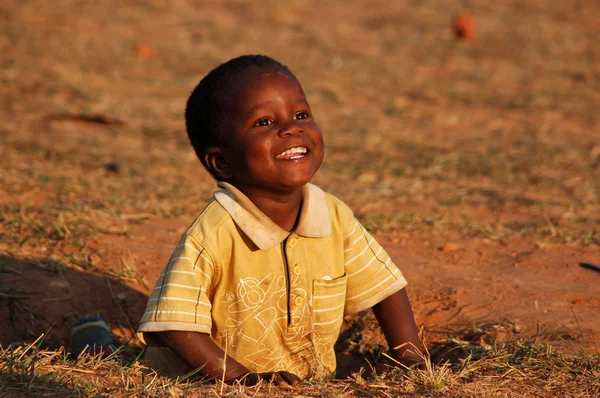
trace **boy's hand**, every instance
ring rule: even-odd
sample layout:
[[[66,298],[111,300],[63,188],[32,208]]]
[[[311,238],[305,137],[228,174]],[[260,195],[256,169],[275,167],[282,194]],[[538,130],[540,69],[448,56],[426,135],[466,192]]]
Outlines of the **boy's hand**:
[[[226,381],[227,384],[234,384],[237,382],[242,385],[249,386],[253,386],[257,384],[262,380],[275,385],[286,385],[295,386],[301,381],[299,377],[289,372],[283,371],[277,371],[279,372],[257,373],[247,373],[233,378]]]
[[[196,332],[182,331],[166,331],[148,334],[162,345],[168,347],[176,353],[185,362],[193,369],[199,369],[202,374],[217,380],[229,380],[248,374],[249,370],[230,356],[225,355],[222,349],[213,342],[208,334]]]

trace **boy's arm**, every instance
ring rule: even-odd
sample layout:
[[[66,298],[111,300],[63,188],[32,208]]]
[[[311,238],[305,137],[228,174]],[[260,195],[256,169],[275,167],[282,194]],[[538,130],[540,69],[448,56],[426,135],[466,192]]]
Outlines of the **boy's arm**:
[[[385,336],[387,341],[393,358],[406,366],[423,363],[424,359],[422,354],[423,350],[418,335],[417,327],[414,318],[409,300],[404,288],[372,307],[372,309]]]
[[[168,347],[180,356],[182,360],[194,369],[201,368],[202,373],[212,378],[228,380],[235,378],[250,372],[250,371],[230,356],[226,356],[222,349],[215,344],[208,334],[198,332],[180,331],[165,331],[151,334],[158,340],[161,345]]]
[[[297,384],[300,380],[297,376],[284,371],[261,374],[252,373],[245,367],[230,356],[226,356],[223,350],[215,344],[208,334],[198,332],[180,331],[165,331],[150,334],[151,338],[155,338],[161,344],[168,347],[176,353],[190,366],[195,369],[201,368],[201,373],[210,377],[230,383],[237,381],[245,385],[254,385],[261,379],[278,384],[286,383],[292,385]]]

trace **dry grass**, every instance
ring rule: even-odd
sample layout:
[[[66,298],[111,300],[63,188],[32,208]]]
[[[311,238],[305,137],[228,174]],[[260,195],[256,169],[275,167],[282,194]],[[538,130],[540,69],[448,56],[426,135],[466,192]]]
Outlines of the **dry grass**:
[[[191,375],[175,381],[163,378],[134,361],[123,367],[117,360],[86,356],[76,361],[69,360],[63,349],[52,351],[39,349],[41,338],[26,346],[2,348],[0,352],[0,388],[6,396],[133,396],[180,396],[281,397],[302,396],[323,397],[346,396],[383,397],[404,396],[427,397],[505,396],[534,397],[547,396],[594,397],[600,395],[600,356],[579,348],[568,351],[557,351],[548,342],[536,340],[520,340],[503,343],[495,342],[490,344],[453,338],[438,343],[457,359],[452,362],[432,363],[429,357],[425,358],[426,366],[425,370],[387,367],[382,373],[365,378],[360,371],[348,379],[317,382],[306,382],[296,387],[280,387],[264,384],[253,387],[228,386]]]

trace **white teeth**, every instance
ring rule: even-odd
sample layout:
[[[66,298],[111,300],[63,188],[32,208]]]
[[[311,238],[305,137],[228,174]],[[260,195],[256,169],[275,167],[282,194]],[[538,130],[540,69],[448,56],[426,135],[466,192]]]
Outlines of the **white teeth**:
[[[307,149],[304,147],[295,147],[287,150],[277,155],[277,158],[279,158],[291,156],[297,154],[303,154],[307,152]],[[298,157],[293,157],[296,158]]]

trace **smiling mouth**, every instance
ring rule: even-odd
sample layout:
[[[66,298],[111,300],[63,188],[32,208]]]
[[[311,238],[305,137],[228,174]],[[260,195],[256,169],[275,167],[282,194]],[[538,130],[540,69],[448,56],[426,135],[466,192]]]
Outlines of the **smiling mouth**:
[[[289,160],[299,159],[304,157],[308,151],[309,150],[305,147],[300,146],[298,147],[294,147],[287,150],[283,152],[276,156],[276,159]]]

